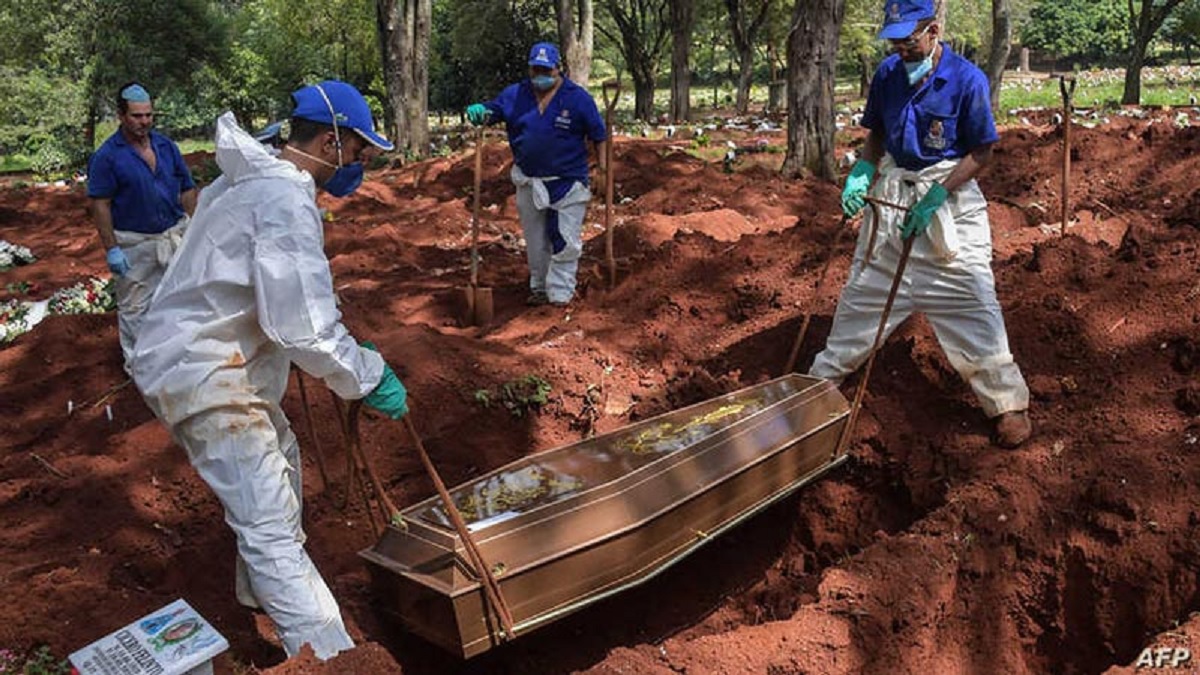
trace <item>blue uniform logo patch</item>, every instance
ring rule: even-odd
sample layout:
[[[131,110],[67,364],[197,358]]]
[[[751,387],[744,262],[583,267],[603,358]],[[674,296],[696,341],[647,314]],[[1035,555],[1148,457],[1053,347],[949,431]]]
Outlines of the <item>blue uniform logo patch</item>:
[[[943,124],[941,120],[933,120],[930,124],[929,131],[922,143],[927,147],[936,150],[944,150],[946,146],[946,137],[945,139]]]

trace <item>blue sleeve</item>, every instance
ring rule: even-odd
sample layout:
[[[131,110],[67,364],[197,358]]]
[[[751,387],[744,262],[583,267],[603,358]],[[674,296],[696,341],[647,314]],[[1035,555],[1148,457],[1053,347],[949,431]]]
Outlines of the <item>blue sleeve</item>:
[[[883,133],[884,132],[881,107],[883,98],[884,83],[888,71],[884,69],[889,61],[885,60],[877,69],[871,81],[867,99],[860,125],[865,128]]]
[[[963,98],[958,126],[958,133],[964,148],[968,151],[980,146],[994,143],[999,140],[990,103],[990,91],[986,77],[980,71],[964,89]]]
[[[508,123],[519,89],[520,84],[514,84],[505,88],[496,98],[491,101],[485,102],[484,105],[491,111],[492,115],[490,122],[494,123],[503,121]]]
[[[117,186],[116,177],[111,160],[103,145],[100,150],[94,153],[89,163],[87,182],[87,197],[92,198],[108,199],[115,195]]]
[[[176,143],[171,142],[171,146],[176,164],[175,172],[180,185],[180,193],[186,192],[195,188],[195,183],[181,151]]]
[[[592,96],[582,86],[579,91],[580,95],[579,111],[583,116],[586,136],[596,144],[608,140],[604,121]]]

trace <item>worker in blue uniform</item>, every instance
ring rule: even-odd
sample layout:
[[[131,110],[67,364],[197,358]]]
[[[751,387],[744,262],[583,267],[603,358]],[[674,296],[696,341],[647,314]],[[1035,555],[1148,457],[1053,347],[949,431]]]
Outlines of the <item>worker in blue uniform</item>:
[[[468,120],[475,125],[504,122],[515,161],[510,177],[517,188],[517,206],[526,242],[527,258],[530,272],[528,305],[567,305],[574,297],[578,264],[582,249],[582,227],[591,193],[589,189],[589,139],[593,145],[601,172],[606,171],[604,146],[606,138],[605,126],[591,94],[562,74],[559,50],[552,43],[535,43],[528,58],[529,77],[504,89],[495,99],[467,107]]]
[[[1003,447],[1016,448],[1031,436],[1028,387],[1012,356],[991,267],[992,249],[987,203],[974,177],[992,158],[992,145],[999,139],[991,111],[987,78],[979,69],[940,41],[941,30],[932,0],[887,0],[880,38],[889,40],[895,52],[881,63],[873,78],[861,124],[869,130],[862,156],[852,168],[842,195],[843,212],[850,218],[863,209],[867,194],[894,204],[912,205],[908,211],[887,207],[868,210],[848,280],[842,292],[826,347],[815,359],[810,374],[839,382],[867,359],[905,240],[913,237],[911,256],[885,331],[889,333],[915,311],[925,313],[951,365],[967,381],[994,427],[994,442]],[[872,228],[877,228],[874,251],[866,250]]]

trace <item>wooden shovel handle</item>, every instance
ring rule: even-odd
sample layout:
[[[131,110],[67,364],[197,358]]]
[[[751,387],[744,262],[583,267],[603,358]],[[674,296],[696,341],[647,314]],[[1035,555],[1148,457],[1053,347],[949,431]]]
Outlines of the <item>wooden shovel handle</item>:
[[[483,159],[484,128],[481,124],[477,129],[474,163],[472,219],[470,270],[470,286],[474,289],[478,284],[478,272],[479,260],[478,249],[480,232],[481,190]]]
[[[614,109],[618,101],[621,88],[619,80],[613,80],[608,80],[602,83],[601,88],[602,97],[605,105],[606,113],[611,113]],[[611,89],[612,95],[609,94]]]
[[[504,598],[499,585],[478,548],[451,496],[433,465],[409,414],[404,416],[403,422],[415,446],[426,471],[432,481],[445,509],[467,552],[469,559],[479,578],[488,602],[500,621],[504,636],[511,640],[515,636],[512,614]]]

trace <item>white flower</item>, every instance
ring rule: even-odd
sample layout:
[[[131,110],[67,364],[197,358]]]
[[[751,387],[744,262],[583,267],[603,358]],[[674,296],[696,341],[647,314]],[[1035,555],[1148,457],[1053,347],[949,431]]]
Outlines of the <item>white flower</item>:
[[[0,240],[0,270],[6,269],[13,266],[29,264],[37,260],[29,248],[13,244],[4,240]]]
[[[55,314],[86,314],[103,313],[115,309],[116,304],[112,291],[112,282],[94,277],[88,280],[60,290],[55,292],[49,300],[49,312]]]
[[[13,299],[0,302],[0,343],[10,342],[18,336],[31,330],[25,318],[29,310],[29,303]]]

